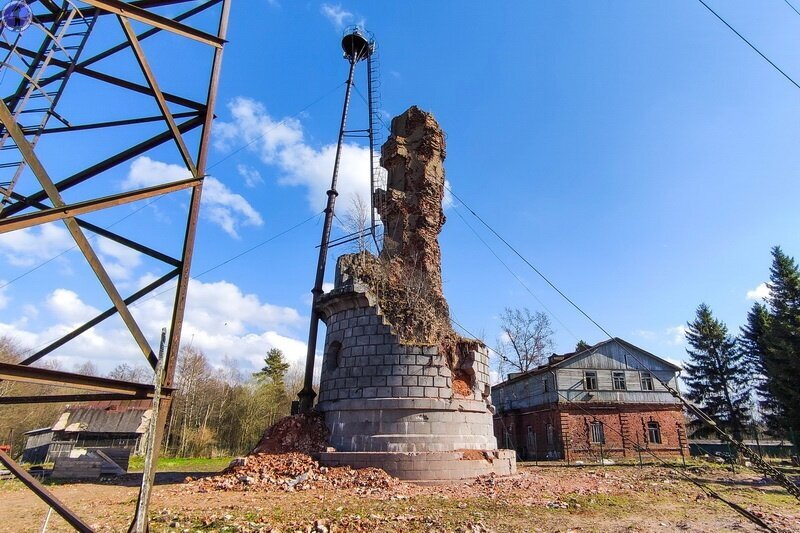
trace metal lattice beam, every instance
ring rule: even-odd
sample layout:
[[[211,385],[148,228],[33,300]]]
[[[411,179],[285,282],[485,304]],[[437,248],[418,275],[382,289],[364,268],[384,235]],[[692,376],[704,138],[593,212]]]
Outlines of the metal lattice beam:
[[[84,0],[80,10],[71,2],[31,1],[37,23],[18,42],[0,42],[7,60],[5,76],[19,75],[19,83],[9,77],[13,89],[0,96],[0,146],[3,154],[17,154],[18,162],[0,165],[0,192],[5,200],[0,206],[0,234],[34,228],[47,223],[63,223],[112,304],[106,310],[38,350],[18,364],[0,363],[0,380],[34,383],[41,385],[82,389],[89,393],[42,396],[21,395],[0,397],[0,405],[134,399],[153,399],[159,386],[163,407],[159,411],[154,438],[155,446],[146,460],[155,462],[171,400],[204,179],[231,0],[140,0],[125,2],[118,0]],[[120,316],[132,338],[154,369],[159,361],[165,372],[154,384],[141,384],[29,366],[47,357],[114,315]],[[179,254],[169,254],[78,217],[184,190],[191,192]],[[211,55],[193,65],[197,72],[210,72],[204,102],[191,95],[162,91],[163,86],[140,42],[163,33],[205,45]],[[108,173],[156,148],[173,143],[190,178],[105,196],[81,195],[82,184],[102,181]],[[168,272],[124,298],[85,232],[104,237],[169,266]],[[117,151],[66,176],[58,176],[62,164],[37,152],[39,137],[58,135],[60,150],[69,155],[71,133],[85,131],[101,132],[113,128],[115,139],[127,139],[118,132],[129,129],[132,141]],[[155,356],[142,328],[128,308],[171,281],[176,281],[169,336],[160,359]],[[148,106],[129,110],[129,118],[101,111],[114,108],[108,103],[72,101],[76,109],[56,109],[62,93],[69,93],[70,81],[76,77],[104,92],[115,91],[149,98]],[[0,457],[13,473],[79,531],[90,531],[89,527],[7,457]],[[125,73],[144,78],[144,85],[117,73],[104,72],[103,65],[115,56],[127,54],[139,71]],[[93,34],[112,27],[115,18],[122,27],[125,40],[108,46],[108,39],[93,40]],[[216,12],[218,23],[214,33],[190,25],[195,14]],[[144,139],[130,127],[163,122],[164,129]],[[153,11],[159,7],[183,4],[188,9],[171,18]],[[154,52],[163,64],[166,58],[184,64],[187,60],[166,47]],[[95,111],[90,120],[80,123],[69,116],[84,105]],[[191,144],[186,135],[200,126],[199,140]],[[81,44],[67,46],[63,39],[78,35]],[[150,26],[139,33],[134,31],[131,20]],[[130,530],[147,530],[147,525],[134,520]],[[147,510],[147,490],[137,507]],[[17,171],[12,181],[2,174],[8,169]],[[60,122],[47,127],[50,117]],[[39,35],[41,41],[36,43],[29,35]],[[41,120],[23,123],[33,115]],[[152,470],[144,485],[152,484]],[[187,88],[197,87],[197,76]],[[18,177],[23,188],[15,190]],[[63,196],[69,190],[69,203]],[[85,48],[87,58],[80,57]]]

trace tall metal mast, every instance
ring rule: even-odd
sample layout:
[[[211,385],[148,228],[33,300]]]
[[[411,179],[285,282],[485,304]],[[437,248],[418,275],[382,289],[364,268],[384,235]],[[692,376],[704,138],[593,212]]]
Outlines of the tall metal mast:
[[[312,304],[307,353],[303,389],[298,393],[300,413],[311,411],[316,394],[313,389],[313,375],[319,322],[320,318],[317,308],[318,299],[323,293],[323,284],[325,272],[336,198],[338,194],[336,188],[340,164],[341,153],[346,130],[346,126],[350,100],[356,64],[369,57],[372,51],[372,44],[357,27],[346,34],[342,40],[342,46],[344,53],[344,57],[349,63],[349,70],[336,151],[331,186],[327,193],[327,202],[316,273],[315,283],[312,291]]]

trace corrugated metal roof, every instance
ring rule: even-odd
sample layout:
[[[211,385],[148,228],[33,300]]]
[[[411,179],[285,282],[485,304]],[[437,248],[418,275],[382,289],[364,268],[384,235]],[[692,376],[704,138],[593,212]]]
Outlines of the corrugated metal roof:
[[[78,408],[68,408],[64,410],[56,423],[52,427],[52,431],[63,431],[69,433],[79,432],[96,433],[134,433],[141,434],[145,432],[152,410],[131,409],[123,410],[107,410],[92,408],[80,407]]]

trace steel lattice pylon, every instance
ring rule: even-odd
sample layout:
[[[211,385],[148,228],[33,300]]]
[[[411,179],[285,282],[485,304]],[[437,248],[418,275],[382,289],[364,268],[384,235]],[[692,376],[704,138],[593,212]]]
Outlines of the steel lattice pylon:
[[[17,35],[6,28],[0,43],[2,77],[19,81],[15,89],[0,100],[0,234],[26,229],[57,221],[62,221],[112,305],[102,313],[27,357],[19,364],[0,363],[0,380],[31,382],[88,390],[86,394],[28,397],[0,397],[0,405],[51,402],[153,398],[156,386],[44,369],[30,366],[112,316],[119,315],[149,365],[156,370],[159,360],[128,306],[173,280],[177,280],[168,337],[163,350],[163,374],[154,455],[158,450],[170,404],[209,144],[231,0],[140,0],[125,2],[118,0],[32,0],[33,24]],[[183,190],[190,191],[180,254],[177,258],[81,218],[87,214]],[[186,171],[187,178],[120,193],[96,196],[90,183],[110,181],[119,167],[166,145],[174,145]],[[87,234],[101,236],[169,266],[168,273],[127,296],[113,281]],[[181,84],[196,92],[200,86],[202,98],[176,94],[162,89],[153,64],[163,67],[168,62],[187,69],[187,57],[168,46],[147,54],[142,43],[156,35],[202,49],[203,62],[188,65],[196,77]],[[60,152],[66,157],[77,148],[70,145],[71,135],[101,135],[97,138],[131,143],[75,171],[64,172],[53,151],[41,155],[38,142],[58,134]],[[84,531],[90,528],[0,450],[1,461],[76,529]],[[84,102],[91,110],[92,120],[73,123],[60,106],[72,87],[93,84],[96,101]],[[124,57],[136,67],[136,76],[120,76],[110,65]],[[133,127],[161,125],[157,134],[139,138],[133,132]],[[148,101],[150,112],[145,113],[127,104],[127,95]],[[132,529],[146,529],[147,525],[134,521]]]

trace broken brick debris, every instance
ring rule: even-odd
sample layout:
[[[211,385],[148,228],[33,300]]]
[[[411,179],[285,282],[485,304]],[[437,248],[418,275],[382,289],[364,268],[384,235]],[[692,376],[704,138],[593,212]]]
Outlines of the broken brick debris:
[[[280,490],[287,491],[296,491],[326,489],[354,489],[357,494],[367,494],[384,493],[392,490],[402,483],[382,470],[374,468],[354,469],[347,467],[323,467],[309,455],[293,452],[282,454],[271,454],[259,453],[234,460],[231,464],[221,475],[197,479],[187,478],[188,488],[199,492],[218,491]]]
[[[259,443],[251,453],[269,453],[273,454],[295,452],[310,454],[325,451],[328,446],[328,439],[329,433],[325,425],[323,414],[312,412],[284,417],[278,421],[266,430]]]

